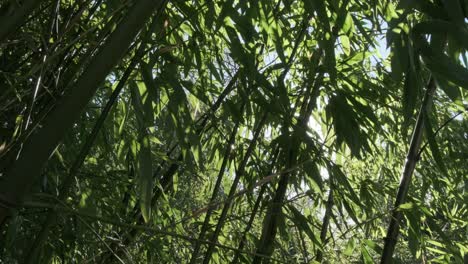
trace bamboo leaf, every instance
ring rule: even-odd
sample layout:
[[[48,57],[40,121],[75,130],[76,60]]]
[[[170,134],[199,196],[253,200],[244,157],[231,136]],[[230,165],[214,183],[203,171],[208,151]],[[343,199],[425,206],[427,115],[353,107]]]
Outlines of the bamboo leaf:
[[[138,180],[139,192],[141,212],[145,220],[145,222],[149,222],[151,218],[151,202],[153,194],[152,192],[153,188],[153,181],[152,158],[150,144],[148,137],[144,137],[140,143],[140,148],[138,154],[138,173],[139,171]]]
[[[331,98],[329,103],[326,108],[327,112],[327,116],[331,116],[333,118],[333,122],[334,128],[337,134],[337,143],[340,144],[344,141],[348,146],[354,156],[359,157],[361,149],[364,145],[362,141],[361,142],[362,137],[356,115],[352,107],[348,103],[344,94],[339,94]]]
[[[398,208],[400,210],[408,210],[413,208],[414,204],[410,202],[409,203],[405,203],[400,205]]]
[[[289,210],[292,212],[293,216],[293,220],[295,223],[297,227],[304,231],[314,244],[316,246],[320,248],[321,250],[322,246],[322,243],[321,243],[319,238],[312,230],[309,225],[309,221],[302,213],[297,210],[294,206],[290,205],[291,206],[288,206]]]
[[[373,264],[375,263],[372,258],[367,249],[365,245],[361,245],[361,255],[362,261],[366,264]]]
[[[427,113],[424,115],[425,121],[425,130],[430,149],[434,158],[435,161],[438,167],[443,174],[448,175],[448,172],[444,162],[442,158],[441,152],[437,143],[435,137],[432,127],[431,121]]]
[[[403,98],[402,102],[404,115],[404,121],[405,127],[408,126],[412,118],[416,107],[416,103],[418,98],[418,84],[417,77],[413,71],[409,67],[406,73],[405,80],[403,90]]]
[[[344,53],[347,55],[350,55],[351,52],[350,43],[348,36],[344,35],[342,35],[341,34],[340,39]]]
[[[331,169],[331,171],[333,174],[334,180],[335,178],[337,182],[337,186],[343,186],[348,192],[352,201],[358,205],[362,204],[361,203],[359,198],[356,193],[354,189],[349,182],[346,176],[345,175],[337,165],[333,165]]]

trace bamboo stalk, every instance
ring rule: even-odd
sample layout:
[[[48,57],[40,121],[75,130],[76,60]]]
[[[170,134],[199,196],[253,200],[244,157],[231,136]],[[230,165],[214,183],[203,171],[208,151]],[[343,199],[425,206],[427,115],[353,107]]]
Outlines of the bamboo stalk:
[[[263,198],[263,195],[267,188],[267,184],[263,184],[260,190],[252,211],[248,222],[242,234],[240,243],[239,243],[238,247],[238,251],[236,251],[231,263],[237,263],[240,253],[243,249],[245,245],[246,237],[252,226],[256,215],[259,208],[260,208],[260,204]],[[267,174],[271,174],[276,163],[279,152],[279,148],[276,148],[275,152],[274,150],[273,161],[270,170],[271,171]]]
[[[61,187],[58,198],[61,202],[68,195],[73,179],[81,167],[85,159],[92,147],[96,138],[113,106],[124,87],[133,70],[143,56],[144,55],[145,47],[154,26],[156,19],[154,19],[149,31],[139,47],[135,55],[126,69],[118,84],[112,93],[109,99],[101,113],[92,130],[80,151],[64,181]],[[54,220],[57,216],[57,210],[51,210],[48,214],[42,226],[42,228],[35,240],[26,258],[25,263],[34,263],[37,259],[37,255],[40,249],[47,238],[48,232],[53,224]]]
[[[264,219],[261,238],[256,252],[258,255],[255,256],[252,263],[262,263],[265,259],[261,255],[271,256],[273,249],[274,240],[276,236],[277,231],[277,227],[281,218],[282,214],[282,207],[288,184],[291,173],[283,173],[280,178],[277,189],[273,198],[269,205],[267,213]],[[296,155],[294,148],[298,146],[298,144],[293,143],[288,145],[288,149],[285,151],[287,156],[288,161],[286,166],[288,167],[294,166]]]
[[[381,259],[381,263],[384,264],[392,263],[394,250],[397,242],[400,226],[403,216],[402,212],[398,209],[401,204],[405,203],[407,194],[411,183],[411,179],[416,165],[419,159],[419,150],[422,140],[424,128],[424,116],[429,112],[431,105],[433,94],[435,93],[436,87],[434,79],[431,77],[427,86],[426,92],[421,106],[411,140],[410,146],[402,174],[399,187],[390,222],[385,240],[385,242]]]
[[[11,209],[17,208],[22,202],[23,198],[31,188],[34,181],[38,176],[52,153],[70,127],[72,127],[107,75],[126,53],[128,48],[138,33],[157,7],[165,1],[142,0],[136,2],[89,63],[82,75],[78,79],[68,90],[69,91],[57,104],[46,117],[40,128],[27,139],[18,158],[6,172],[6,176],[0,188],[0,226],[4,223]]]

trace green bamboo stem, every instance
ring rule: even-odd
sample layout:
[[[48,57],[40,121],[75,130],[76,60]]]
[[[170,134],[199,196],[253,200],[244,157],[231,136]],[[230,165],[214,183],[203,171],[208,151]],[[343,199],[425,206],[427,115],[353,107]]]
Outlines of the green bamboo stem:
[[[233,264],[237,263],[240,255],[240,253],[243,249],[245,245],[246,239],[246,237],[252,227],[255,217],[260,207],[261,201],[262,203],[264,193],[266,190],[268,185],[267,184],[263,184],[259,192],[248,222],[242,234],[241,239],[238,246],[238,251],[236,251],[234,256],[231,262]],[[271,171],[267,174],[271,174],[276,163],[279,152],[279,148],[276,148],[272,159],[273,161],[270,170]]]
[[[287,188],[291,172],[281,174],[275,194],[268,208],[268,210],[264,219],[261,237],[256,251],[257,255],[254,258],[252,263],[259,263],[268,262],[269,260],[262,257],[262,255],[271,256],[273,251],[274,240],[276,236],[278,224],[282,215],[282,209],[283,203]],[[295,154],[294,147],[297,147],[297,144],[292,143],[285,151],[285,155],[287,156],[287,168],[294,166],[296,156]]]
[[[25,142],[18,158],[6,172],[6,176],[0,187],[0,225],[4,223],[11,209],[17,208],[22,202],[24,197],[29,191],[34,181],[38,176],[52,153],[69,129],[79,117],[107,75],[125,54],[135,37],[162,1],[142,0],[134,4],[112,34],[106,40],[97,53],[91,60],[82,74],[63,97],[48,114],[41,125]]]
[[[149,39],[148,37],[152,31],[151,29],[140,45],[135,55],[123,74],[118,84],[112,93],[94,126],[90,134],[85,142],[67,175],[64,180],[64,183],[62,184],[58,198],[61,201],[65,199],[69,192],[74,178],[80,169],[86,157],[90,151],[109,113],[128,80],[133,70],[143,56],[144,54],[146,44]],[[47,215],[46,219],[43,224],[41,230],[35,240],[26,258],[25,263],[34,263],[37,259],[38,252],[47,238],[48,232],[55,221],[57,214],[56,210],[51,210]],[[156,20],[153,20],[153,25],[149,28],[153,28]]]
[[[381,263],[384,264],[392,263],[394,250],[398,239],[401,220],[402,222],[403,215],[399,208],[401,204],[405,203],[408,191],[410,186],[413,173],[416,165],[419,159],[419,150],[422,140],[424,128],[424,117],[430,110],[433,95],[436,89],[436,85],[432,76],[427,86],[426,92],[421,106],[411,140],[410,146],[402,174],[398,191],[386,237],[381,259]]]
[[[283,200],[285,196],[289,179],[291,172],[286,172],[281,174],[279,183],[273,199],[270,204],[266,215],[264,219],[261,238],[257,247],[257,251],[258,255],[253,259],[253,263],[261,263],[269,260],[259,256],[264,255],[271,256],[273,249],[273,245],[277,230],[278,223],[281,217]],[[302,129],[307,127],[308,118],[315,107],[315,102],[318,94],[322,76],[320,72],[314,82],[313,88],[308,91],[304,99],[300,112],[299,122],[298,126]],[[287,146],[287,150],[285,151],[287,163],[287,168],[294,167],[297,159],[297,150],[299,147],[299,142],[293,138],[291,144]],[[317,51],[318,57],[316,57],[315,64],[320,62],[321,49]],[[297,38],[297,42],[300,42],[301,38]],[[289,60],[293,60],[292,56]]]

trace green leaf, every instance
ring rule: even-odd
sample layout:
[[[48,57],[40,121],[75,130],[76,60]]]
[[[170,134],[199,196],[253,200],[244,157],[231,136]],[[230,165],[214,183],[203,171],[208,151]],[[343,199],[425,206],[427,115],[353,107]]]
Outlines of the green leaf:
[[[153,179],[152,158],[150,144],[147,136],[141,139],[140,145],[140,149],[138,153],[138,181],[141,212],[146,223],[151,219],[151,205],[153,185]]]
[[[411,202],[407,202],[409,203],[400,204],[402,205],[398,206],[398,209],[401,210],[408,210],[413,208],[414,204]]]
[[[148,92],[148,94],[155,104],[159,104],[159,89],[157,89],[156,83],[153,77],[152,71],[151,67],[147,64],[143,62],[140,63],[141,67],[141,74],[143,78],[143,81],[145,85]]]
[[[422,49],[423,52],[431,52],[431,50],[426,43],[427,43],[423,35],[427,34],[434,35],[440,35],[444,36],[447,35],[457,42],[457,44],[468,50],[468,29],[463,26],[459,26],[453,23],[441,20],[430,20],[421,22],[414,26],[412,31],[413,39],[418,46]],[[432,52],[441,53],[443,50],[435,49]]]
[[[345,34],[349,34],[353,32],[352,31],[354,27],[354,21],[352,16],[350,12],[347,12],[346,15],[346,17],[343,24],[342,30]],[[373,44],[372,40],[369,44]]]
[[[350,42],[348,36],[344,35],[342,35],[341,34],[340,39],[344,53],[347,55],[350,55],[351,50],[350,46]]]
[[[405,215],[408,222],[408,245],[410,250],[412,254],[415,258],[418,258],[420,247],[421,241],[421,234],[420,230],[421,226],[421,220],[419,216],[417,208],[406,212]]]
[[[132,97],[132,101],[139,127],[138,128],[139,133],[138,138],[138,145],[136,148],[137,168],[138,172],[137,177],[138,194],[140,203],[141,212],[146,223],[151,219],[151,205],[153,185],[153,177],[151,145],[150,143],[151,139],[149,132],[150,125],[151,127],[153,115],[151,103],[148,93],[146,92],[145,103],[142,98],[142,91],[148,91],[145,89],[140,89],[134,82],[131,86]]]
[[[433,73],[435,79],[438,85],[453,102],[457,102],[460,101],[461,97],[461,92],[458,86],[454,85],[452,82],[448,81],[442,76],[438,74]]]
[[[438,167],[443,174],[448,176],[448,172],[445,165],[438,145],[436,141],[434,133],[432,127],[431,121],[428,115],[428,113],[427,113],[422,116],[424,116],[425,124],[425,130],[429,146],[436,163]]]
[[[356,244],[356,242],[354,238],[350,238],[346,245],[346,247],[344,251],[343,250],[343,254],[348,256],[352,256],[355,250]]]
[[[425,53],[423,57],[425,63],[427,67],[439,76],[444,76],[445,79],[454,83],[467,90],[468,90],[468,70],[460,65],[453,62],[448,58],[450,57],[440,54],[429,54]]]
[[[374,262],[365,245],[363,243],[361,246],[361,255],[362,261],[366,264],[374,264]]]
[[[293,216],[293,220],[295,223],[297,227],[304,231],[314,244],[316,246],[321,249],[322,247],[320,240],[312,230],[310,227],[308,222],[309,222],[307,218],[292,205],[288,205],[289,210],[292,212]]]
[[[362,61],[366,59],[366,58],[370,56],[370,53],[362,52],[357,52],[346,60],[347,65],[351,65],[350,66],[358,63],[362,63]]]
[[[416,25],[413,31],[413,39],[417,47],[420,49],[423,60],[427,67],[441,78],[442,77],[465,89],[468,89],[468,70],[464,67],[454,62],[451,58],[444,54],[442,50],[435,50],[429,46],[422,34],[444,34],[448,33],[458,41],[460,45],[462,45],[466,48],[468,48],[468,32],[466,29],[462,29],[453,24],[442,21],[431,21],[429,22],[423,22]]]
[[[362,137],[356,114],[353,109],[348,103],[345,95],[340,93],[330,99],[328,104],[326,107],[327,116],[331,116],[333,119],[334,130],[335,130],[337,137],[337,144],[340,145],[344,140],[350,149],[353,156],[360,157],[360,153],[361,149],[364,145],[361,139]]]
[[[367,247],[371,249],[376,253],[380,255],[381,255],[382,251],[382,249],[378,244],[373,241],[368,239],[364,239],[364,243],[368,246]]]
[[[445,19],[447,18],[447,14],[445,12],[441,11],[441,9],[430,1],[424,0],[404,0],[400,1],[400,7],[401,7],[409,9],[414,8],[427,15],[430,17],[440,19]],[[414,11],[412,10],[408,10],[409,12]]]
[[[398,18],[398,16],[396,12],[394,4],[391,2],[387,2],[385,5],[385,18],[388,22],[389,21],[395,18]]]
[[[406,44],[405,40],[407,40],[407,35],[402,33],[400,34],[393,33],[395,36],[392,43],[393,43],[392,48],[393,56],[389,57],[391,58],[392,77],[398,82],[402,79],[404,73],[406,73],[409,66],[409,57],[408,48]]]

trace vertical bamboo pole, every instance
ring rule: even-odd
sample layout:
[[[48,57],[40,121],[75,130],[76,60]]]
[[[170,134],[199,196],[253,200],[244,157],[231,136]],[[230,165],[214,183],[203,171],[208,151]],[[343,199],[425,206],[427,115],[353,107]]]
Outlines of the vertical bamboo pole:
[[[403,216],[402,212],[398,208],[401,204],[405,203],[412,176],[419,157],[419,151],[422,140],[424,128],[424,116],[428,113],[431,106],[433,94],[435,93],[436,87],[434,79],[431,77],[427,87],[426,91],[418,116],[412,137],[409,150],[407,154],[406,160],[402,174],[398,191],[393,211],[388,229],[381,260],[382,264],[392,263],[393,258],[392,258],[399,234],[400,224],[402,220]]]

